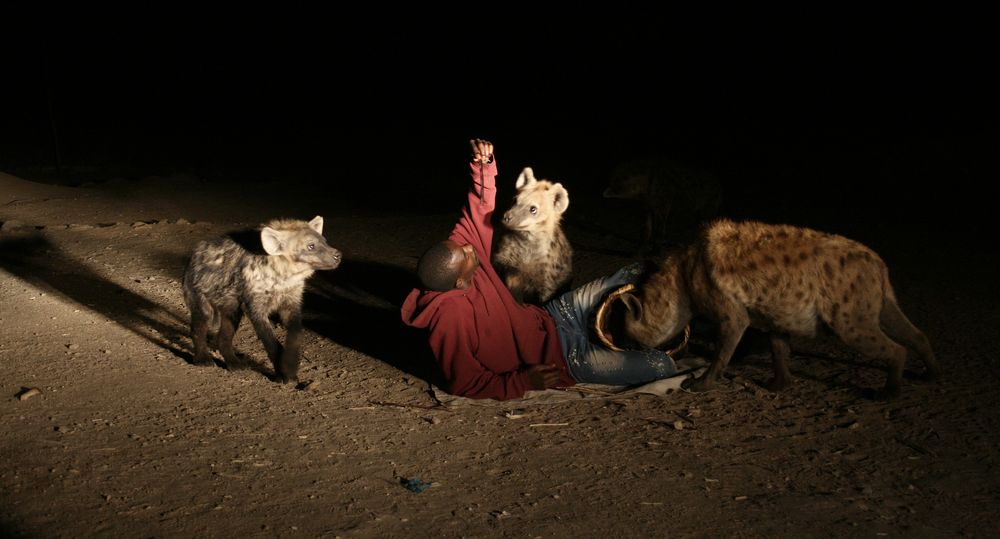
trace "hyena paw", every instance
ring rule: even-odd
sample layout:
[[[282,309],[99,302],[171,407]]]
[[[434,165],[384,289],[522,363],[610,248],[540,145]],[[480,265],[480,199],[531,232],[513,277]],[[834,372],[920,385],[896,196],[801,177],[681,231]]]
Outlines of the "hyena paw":
[[[705,376],[698,378],[689,378],[683,381],[681,385],[682,389],[683,389],[695,392],[702,392],[708,390],[712,384],[706,381]]]
[[[192,365],[199,366],[214,366],[215,362],[210,355],[195,355],[192,360]]]
[[[249,369],[249,364],[245,361],[234,361],[228,360],[226,363],[227,370],[235,371]]]
[[[773,378],[763,386],[766,390],[773,392],[779,392],[785,389],[790,385],[790,380],[783,378]]]
[[[297,374],[292,374],[276,373],[274,379],[275,382],[285,384],[298,382]]]
[[[869,388],[863,389],[863,396],[872,400],[886,402],[894,400],[900,395],[900,389],[897,385],[893,387],[886,387],[878,390]]]

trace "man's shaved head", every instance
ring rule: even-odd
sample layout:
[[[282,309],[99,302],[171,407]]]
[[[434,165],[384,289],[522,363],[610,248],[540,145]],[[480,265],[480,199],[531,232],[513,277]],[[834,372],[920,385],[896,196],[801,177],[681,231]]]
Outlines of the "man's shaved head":
[[[446,291],[454,289],[460,273],[460,268],[456,261],[454,242],[444,241],[434,245],[427,249],[418,262],[417,273],[421,282],[426,289],[436,291]]]

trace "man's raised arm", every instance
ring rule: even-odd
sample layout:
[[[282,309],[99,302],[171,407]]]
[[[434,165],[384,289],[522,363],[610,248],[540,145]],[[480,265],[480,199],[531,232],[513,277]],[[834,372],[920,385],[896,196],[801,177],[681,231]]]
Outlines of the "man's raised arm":
[[[493,154],[493,144],[488,141],[480,139],[474,139],[470,141],[472,155],[469,164],[471,179],[467,205],[463,212],[463,217],[452,232],[451,239],[460,243],[471,243],[481,251],[480,256],[490,256],[493,236],[493,228],[491,223],[492,213],[495,207],[497,166]]]

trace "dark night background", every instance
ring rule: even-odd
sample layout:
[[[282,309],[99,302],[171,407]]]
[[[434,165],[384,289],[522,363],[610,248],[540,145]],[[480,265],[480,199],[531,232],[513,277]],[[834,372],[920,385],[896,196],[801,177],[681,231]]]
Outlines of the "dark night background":
[[[578,5],[550,15],[509,6],[351,5],[220,7],[136,4],[130,9],[44,5],[37,17],[0,16],[0,171],[28,180],[83,187],[59,190],[0,177],[1,219],[0,280],[0,348],[8,406],[0,408],[6,468],[0,469],[0,535],[174,535],[405,535],[684,536],[898,535],[936,537],[988,535],[996,529],[999,368],[994,190],[1000,171],[996,17],[949,8],[747,8],[674,6]],[[906,314],[928,335],[945,373],[938,382],[907,379],[895,403],[872,403],[863,390],[882,384],[884,374],[865,359],[823,340],[796,347],[795,386],[773,396],[755,385],[771,376],[767,358],[736,358],[722,393],[589,401],[564,407],[525,403],[528,419],[485,406],[437,410],[425,386],[439,375],[420,334],[401,324],[398,305],[415,280],[412,270],[425,247],[446,233],[466,195],[468,140],[475,136],[497,143],[501,205],[522,166],[566,185],[572,200],[563,223],[573,247],[576,285],[637,256],[641,211],[599,197],[616,163],[656,155],[715,173],[723,185],[723,215],[807,226],[859,240],[884,257]],[[318,391],[285,391],[270,382],[263,348],[245,323],[240,348],[262,365],[247,377],[217,369],[192,371],[179,283],[187,254],[199,238],[277,217],[310,218],[327,217],[326,236],[346,254],[341,268],[315,276],[307,294],[303,379],[324,380]],[[398,486],[406,476],[442,485],[417,499]],[[22,383],[45,391],[28,402],[14,402]]]
[[[211,181],[250,182],[276,178],[313,185],[318,196],[394,211],[406,206],[433,211],[453,209],[466,177],[460,165],[470,136],[489,138],[498,144],[502,181],[511,181],[521,166],[533,165],[540,174],[563,181],[576,196],[596,196],[612,166],[624,159],[655,153],[717,173],[726,188],[726,213],[830,228],[837,215],[847,221],[864,215],[879,223],[939,223],[963,234],[977,234],[993,206],[985,191],[996,177],[998,138],[995,99],[996,38],[976,13],[845,13],[632,14],[626,17],[590,14],[589,19],[538,20],[535,14],[511,21],[465,13],[421,13],[439,18],[432,26],[406,18],[360,20],[340,14],[256,14],[126,13],[98,24],[65,18],[22,28],[4,63],[4,106],[0,159],[4,171],[30,179],[68,183],[109,176],[132,178],[185,171]],[[834,220],[812,222],[821,212]]]

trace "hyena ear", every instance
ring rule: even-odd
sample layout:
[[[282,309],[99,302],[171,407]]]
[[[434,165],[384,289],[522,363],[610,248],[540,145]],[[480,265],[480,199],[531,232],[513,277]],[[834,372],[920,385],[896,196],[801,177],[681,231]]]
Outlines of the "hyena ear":
[[[560,214],[564,213],[568,207],[569,201],[568,191],[559,183],[556,183],[552,188],[554,195],[554,209]]]
[[[620,297],[629,313],[636,319],[641,318],[642,314],[642,305],[637,297],[630,293],[623,293]]]
[[[515,186],[516,189],[520,189],[525,186],[533,184],[537,181],[534,175],[531,167],[525,167],[521,173],[516,181]]]
[[[318,234],[322,235],[324,220],[322,216],[317,216],[312,219],[308,224],[311,229],[312,229]]]
[[[283,242],[282,233],[269,227],[264,227],[261,231],[261,240],[263,248],[268,255],[278,255],[283,254]]]

